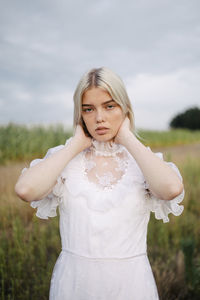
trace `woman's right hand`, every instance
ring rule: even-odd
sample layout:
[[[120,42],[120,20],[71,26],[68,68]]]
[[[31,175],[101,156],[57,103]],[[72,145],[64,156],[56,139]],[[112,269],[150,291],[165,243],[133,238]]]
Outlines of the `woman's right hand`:
[[[80,151],[80,152],[87,148],[91,146],[92,142],[92,141],[91,137],[86,136],[86,135],[81,125],[77,125],[74,136],[73,135],[73,140],[76,144],[78,147]]]

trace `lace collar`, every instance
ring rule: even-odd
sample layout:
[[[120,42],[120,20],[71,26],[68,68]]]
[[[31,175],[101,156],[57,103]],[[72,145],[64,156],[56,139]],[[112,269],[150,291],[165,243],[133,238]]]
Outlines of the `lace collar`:
[[[92,139],[92,144],[91,149],[95,151],[96,154],[100,155],[109,156],[117,153],[122,152],[123,148],[122,150],[123,146],[122,145],[112,142],[114,141],[108,142],[101,142],[94,139]]]

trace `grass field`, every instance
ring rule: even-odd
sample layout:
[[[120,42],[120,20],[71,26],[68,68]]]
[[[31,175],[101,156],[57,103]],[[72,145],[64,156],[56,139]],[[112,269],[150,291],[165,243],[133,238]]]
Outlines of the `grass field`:
[[[0,299],[5,300],[36,300],[47,300],[52,270],[60,250],[60,241],[58,223],[58,217],[47,220],[38,219],[29,204],[18,199],[14,192],[14,185],[22,169],[34,158],[43,156],[48,148],[64,143],[69,134],[62,127],[50,128],[36,128],[30,129],[11,125],[0,129],[0,155],[1,159],[0,172],[0,203],[1,207],[0,214]],[[148,240],[149,258],[154,272],[160,295],[160,299],[166,300],[185,299],[200,299],[200,206],[199,202],[200,194],[200,132],[184,132],[165,132],[142,132],[138,133],[145,139],[145,144],[150,146],[154,152],[162,151],[166,160],[170,160],[177,164],[183,177],[185,190],[184,211],[182,215],[178,217],[170,216],[170,222],[165,224],[161,221],[155,220],[152,214],[149,226]]]
[[[64,144],[67,138],[68,138],[73,134],[69,131],[66,131],[62,125],[52,126],[46,127],[39,126],[29,127],[12,124],[5,126],[0,126],[0,164],[5,164],[11,161],[25,161],[30,160],[38,156],[44,156],[48,148],[53,147],[60,144]],[[183,145],[192,144],[200,142],[200,131],[193,132],[188,130],[154,131],[150,131],[138,130],[137,132],[141,138],[141,142],[144,144],[154,148]]]

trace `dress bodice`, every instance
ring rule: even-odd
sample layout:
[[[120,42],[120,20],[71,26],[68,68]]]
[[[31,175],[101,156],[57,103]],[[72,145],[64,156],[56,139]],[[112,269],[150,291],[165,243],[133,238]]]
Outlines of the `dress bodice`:
[[[156,198],[147,190],[148,185],[137,163],[124,146],[111,142],[100,142],[93,140],[91,146],[80,153],[71,160],[60,175],[55,186],[50,194],[42,200],[32,202],[31,206],[37,208],[37,216],[41,218],[48,218],[56,215],[56,208],[59,207],[60,217],[60,229],[62,244],[62,248],[78,254],[89,257],[116,257],[121,258],[133,256],[146,252],[146,245],[147,227],[151,211],[155,213],[157,219],[163,219],[164,223],[168,221],[168,214],[171,212],[176,215],[182,214],[183,207],[179,205],[184,196],[184,192],[173,200],[168,201]],[[64,147],[63,145],[50,149],[45,158]],[[172,163],[168,163],[178,174],[182,178],[176,166]],[[42,160],[35,160],[31,164],[32,166]],[[156,153],[162,160],[163,158],[161,153]],[[70,146],[70,138],[66,143]]]

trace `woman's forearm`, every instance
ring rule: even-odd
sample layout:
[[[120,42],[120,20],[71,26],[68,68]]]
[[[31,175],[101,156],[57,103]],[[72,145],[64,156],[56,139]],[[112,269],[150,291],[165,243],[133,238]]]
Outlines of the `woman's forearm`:
[[[152,193],[161,199],[166,200],[170,200],[172,199],[181,193],[183,189],[183,185],[180,179],[174,170],[158,157],[154,153],[148,149],[147,149],[130,131],[124,140],[124,144],[127,149],[134,158],[142,171]]]
[[[68,145],[64,146],[64,148],[51,155],[51,156],[40,162],[36,165],[28,169],[21,175],[16,184],[15,189],[18,196],[22,199],[26,201],[32,201],[41,199],[42,197],[50,192],[55,184],[58,177],[70,160],[81,151],[78,141],[72,139]]]

